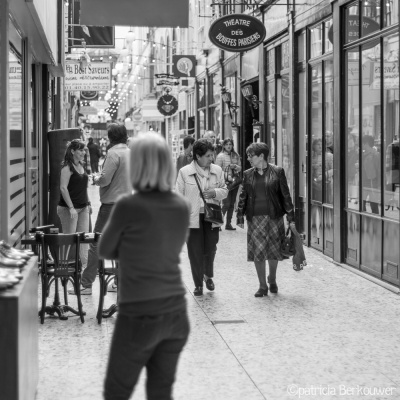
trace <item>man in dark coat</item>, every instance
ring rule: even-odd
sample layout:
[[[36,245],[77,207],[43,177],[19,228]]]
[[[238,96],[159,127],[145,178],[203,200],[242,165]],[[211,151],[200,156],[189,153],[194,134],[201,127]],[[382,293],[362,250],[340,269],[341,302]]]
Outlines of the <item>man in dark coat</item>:
[[[87,146],[89,150],[91,167],[92,173],[98,173],[99,171],[98,167],[99,163],[99,159],[101,155],[100,147],[95,143],[94,144],[93,138],[90,137],[88,140],[88,144]]]

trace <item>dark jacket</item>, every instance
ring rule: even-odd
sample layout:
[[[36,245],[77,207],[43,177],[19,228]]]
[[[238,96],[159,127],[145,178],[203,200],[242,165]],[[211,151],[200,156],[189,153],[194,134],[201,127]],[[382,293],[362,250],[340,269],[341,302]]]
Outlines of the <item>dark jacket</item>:
[[[90,155],[90,159],[92,163],[97,163],[99,160],[99,158],[101,155],[100,147],[97,144],[93,143],[89,143],[87,146],[89,150]]]
[[[286,213],[288,222],[294,222],[294,209],[286,178],[283,168],[268,163],[268,166],[264,174],[265,180],[265,190],[267,198],[272,199],[268,204],[268,211],[266,215],[270,216],[271,219],[276,219],[281,217]],[[255,181],[254,174],[257,173],[255,168],[252,168],[245,171],[243,175],[243,185],[239,200],[237,216],[237,224],[244,224],[244,214],[247,220],[251,221],[254,212],[255,190]]]

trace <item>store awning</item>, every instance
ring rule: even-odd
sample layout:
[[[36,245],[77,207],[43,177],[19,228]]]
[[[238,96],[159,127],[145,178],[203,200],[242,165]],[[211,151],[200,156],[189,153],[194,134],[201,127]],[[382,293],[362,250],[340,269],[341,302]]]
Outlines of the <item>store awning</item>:
[[[81,12],[80,21],[81,25],[110,26],[123,25],[127,26],[166,27],[178,27],[187,28],[189,21],[189,0],[87,0],[81,0]]]
[[[144,100],[141,107],[142,120],[145,122],[163,122],[164,120],[164,116],[158,111],[157,104],[157,100],[149,99],[151,100]]]

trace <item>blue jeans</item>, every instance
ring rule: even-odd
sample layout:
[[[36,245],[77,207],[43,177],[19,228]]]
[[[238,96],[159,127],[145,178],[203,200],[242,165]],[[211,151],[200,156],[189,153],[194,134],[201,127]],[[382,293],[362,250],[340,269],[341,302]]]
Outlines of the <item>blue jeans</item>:
[[[57,206],[57,213],[60,219],[62,226],[62,230],[64,234],[67,234],[79,232],[89,232],[89,206],[80,209],[76,209],[78,216],[77,218],[71,218],[70,212],[67,207]],[[80,244],[80,257],[83,268],[87,265],[88,259],[88,244]]]
[[[104,387],[104,400],[128,400],[136,384],[143,366],[147,368],[147,379],[146,384],[147,400],[172,400],[172,388],[175,378],[175,374],[180,354],[187,340],[190,328],[186,310],[183,310],[156,316],[147,316],[135,317],[119,313],[117,319],[112,341]]]
[[[88,256],[87,267],[84,269],[81,282],[83,287],[92,287],[92,285],[95,280],[97,273],[99,260],[97,250],[97,243],[91,243],[89,247]],[[93,231],[101,233],[105,226],[108,220],[112,210],[114,204],[102,204],[99,210],[94,229]]]

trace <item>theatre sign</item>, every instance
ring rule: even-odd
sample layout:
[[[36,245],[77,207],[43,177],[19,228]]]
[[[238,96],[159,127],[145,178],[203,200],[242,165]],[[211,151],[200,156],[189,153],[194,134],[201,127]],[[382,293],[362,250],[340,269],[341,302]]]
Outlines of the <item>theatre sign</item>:
[[[258,19],[249,15],[239,14],[230,14],[216,20],[211,26],[209,32],[209,37],[212,43],[216,45],[219,48],[231,52],[243,52],[254,48],[263,43],[266,33],[265,25]]]
[[[65,90],[70,91],[106,91],[110,89],[111,85],[111,64],[102,62],[94,63],[90,63],[83,67],[79,62],[71,62],[66,64],[65,69]]]

